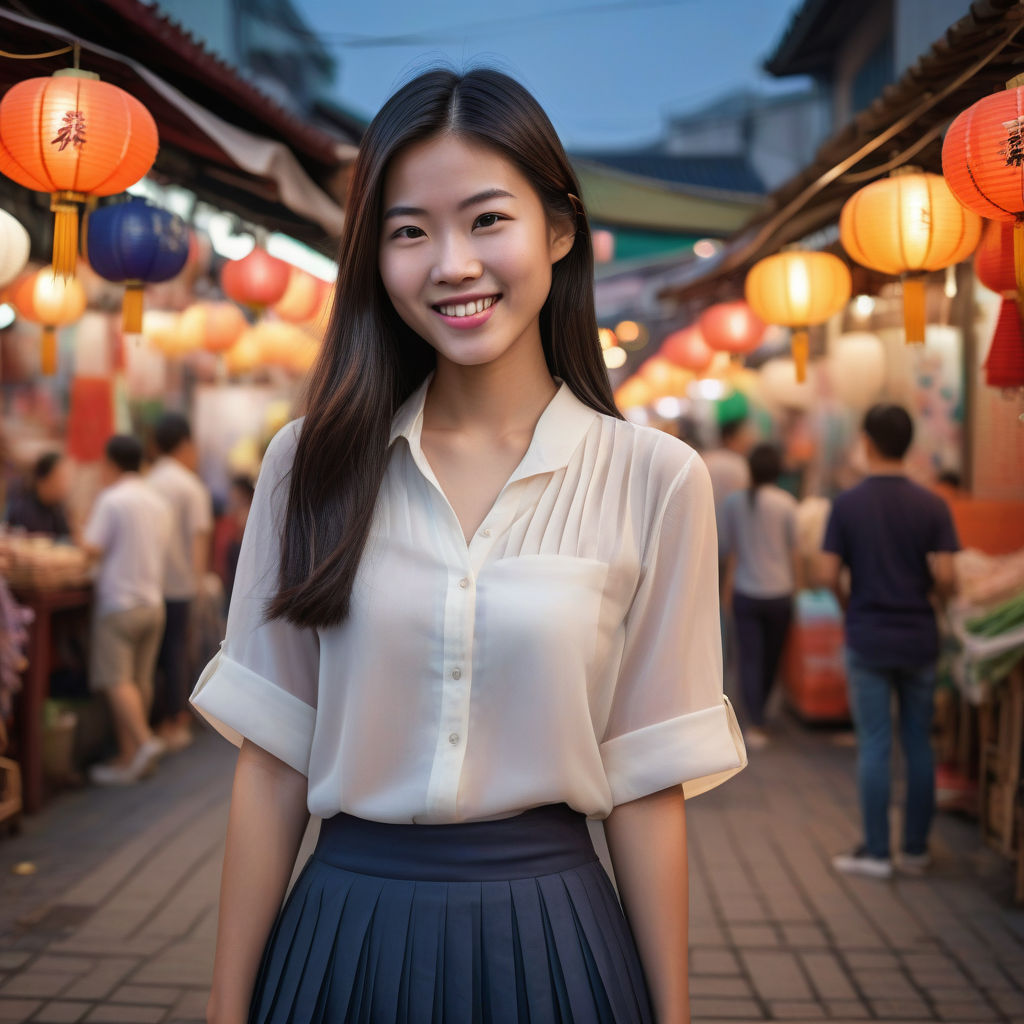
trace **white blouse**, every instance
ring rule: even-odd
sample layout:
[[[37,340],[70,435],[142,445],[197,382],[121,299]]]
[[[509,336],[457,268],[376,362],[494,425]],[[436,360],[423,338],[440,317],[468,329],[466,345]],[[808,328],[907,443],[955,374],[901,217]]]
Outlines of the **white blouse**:
[[[308,777],[308,810],[324,818],[340,811],[385,823],[443,823],[501,818],[546,803],[564,802],[593,818],[605,818],[615,806],[682,782],[688,797],[712,788],[745,767],[746,754],[732,708],[723,696],[715,523],[709,476],[697,453],[676,438],[593,411],[563,383],[538,421],[530,446],[469,544],[419,444],[428,379],[397,412],[392,424],[390,457],[352,596],[350,617],[340,626],[313,630],[263,619],[264,605],[276,589],[280,530],[300,420],[285,426],[267,450],[241,549],[224,642],[196,684],[190,701],[215,728],[238,746],[244,736]]]

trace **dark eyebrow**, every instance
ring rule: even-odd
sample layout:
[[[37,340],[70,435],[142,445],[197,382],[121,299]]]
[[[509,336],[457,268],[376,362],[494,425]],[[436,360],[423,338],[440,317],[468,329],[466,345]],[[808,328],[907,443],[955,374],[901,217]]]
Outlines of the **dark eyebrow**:
[[[515,199],[514,195],[501,188],[490,188],[461,201],[458,205],[458,209],[462,210],[482,202],[499,198],[506,198]],[[384,215],[383,220],[404,216],[423,217],[427,216],[427,211],[421,208],[406,206],[396,206],[389,209]]]

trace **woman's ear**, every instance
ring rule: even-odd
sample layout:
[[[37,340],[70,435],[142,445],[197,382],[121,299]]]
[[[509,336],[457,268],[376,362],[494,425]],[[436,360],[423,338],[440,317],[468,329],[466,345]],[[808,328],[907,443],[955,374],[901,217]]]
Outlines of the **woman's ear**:
[[[570,252],[574,244],[576,233],[576,221],[574,217],[561,216],[551,222],[549,230],[549,252],[552,265],[558,262]]]

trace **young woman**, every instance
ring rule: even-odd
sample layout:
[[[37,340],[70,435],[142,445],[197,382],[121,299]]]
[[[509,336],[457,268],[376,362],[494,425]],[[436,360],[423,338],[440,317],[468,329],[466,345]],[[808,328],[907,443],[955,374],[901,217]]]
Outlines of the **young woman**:
[[[747,717],[746,742],[752,749],[763,747],[769,739],[764,731],[766,703],[775,680],[793,614],[793,599],[801,580],[796,522],[796,499],[776,485],[783,467],[777,446],[760,443],[749,454],[750,487],[732,494],[724,503],[719,539],[727,560],[723,590],[724,602],[731,602],[736,627],[740,688]]]
[[[576,179],[548,118],[520,84],[492,70],[424,73],[391,98],[366,131],[353,177],[333,316],[307,399],[305,417],[282,430],[267,451],[241,551],[225,642],[197,684],[193,704],[240,747],[230,813],[209,1021],[221,1022],[688,1022],[687,891],[684,798],[716,785],[745,764],[742,740],[721,690],[714,519],[708,477],[699,458],[679,441],[620,419],[603,368],[593,307],[591,241]],[[589,840],[586,817],[604,820],[626,919]],[[315,851],[279,911],[310,812],[323,818]]]

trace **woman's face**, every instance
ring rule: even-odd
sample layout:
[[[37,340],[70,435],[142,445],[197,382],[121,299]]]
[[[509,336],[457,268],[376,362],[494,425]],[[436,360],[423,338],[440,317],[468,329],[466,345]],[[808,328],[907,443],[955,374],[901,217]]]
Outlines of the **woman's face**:
[[[574,238],[572,224],[551,225],[540,199],[522,172],[495,150],[446,134],[408,147],[393,159],[385,177],[380,242],[380,270],[385,289],[401,319],[436,350],[439,357],[464,366],[487,364],[520,346],[540,346],[539,314],[551,287],[552,265],[569,252]]]

